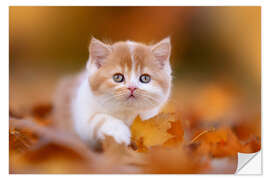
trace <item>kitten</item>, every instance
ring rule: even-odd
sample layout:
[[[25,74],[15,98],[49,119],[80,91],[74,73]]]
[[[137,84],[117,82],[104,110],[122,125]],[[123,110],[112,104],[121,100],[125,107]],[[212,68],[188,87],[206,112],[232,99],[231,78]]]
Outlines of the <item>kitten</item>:
[[[61,116],[62,121],[60,122],[59,126],[63,125],[72,127],[80,138],[93,146],[100,140],[104,139],[106,135],[114,138],[117,143],[123,143],[129,146],[131,134],[129,127],[138,114],[143,121],[155,116],[168,99],[171,91],[171,69],[169,60],[171,49],[170,38],[167,38],[154,45],[147,45],[131,41],[117,42],[111,45],[102,42],[92,37],[89,48],[89,59],[86,66],[86,70],[79,75],[74,81],[66,80],[58,90],[56,101],[56,109],[61,110],[66,114],[70,111],[71,123],[63,121],[63,117],[67,120],[67,116]],[[64,111],[63,104],[67,105]]]

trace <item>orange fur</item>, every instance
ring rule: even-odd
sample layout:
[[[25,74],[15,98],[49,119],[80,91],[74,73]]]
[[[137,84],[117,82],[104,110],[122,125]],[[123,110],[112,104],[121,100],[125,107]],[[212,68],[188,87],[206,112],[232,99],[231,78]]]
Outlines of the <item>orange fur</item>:
[[[127,67],[127,76],[129,77],[131,73],[132,67],[132,63],[130,51],[127,42],[117,42],[112,47],[112,52],[106,59],[103,65],[93,76],[89,77],[89,80],[91,88],[96,95],[104,93],[104,89],[110,89],[118,85],[106,80],[111,79],[114,73],[119,72],[123,74],[125,73],[125,67]],[[152,79],[156,82],[154,83],[162,88],[164,92],[168,92],[167,91],[169,87],[168,75],[161,69],[161,65],[156,61],[151,51],[150,47],[142,44],[137,44],[134,50],[135,70],[137,70],[137,74],[147,73],[145,70],[147,69],[149,73],[153,74]]]

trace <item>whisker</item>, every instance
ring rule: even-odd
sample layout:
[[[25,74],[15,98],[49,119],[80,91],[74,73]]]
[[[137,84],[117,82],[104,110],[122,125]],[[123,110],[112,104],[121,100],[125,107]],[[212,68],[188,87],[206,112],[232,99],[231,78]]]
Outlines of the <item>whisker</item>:
[[[120,97],[126,94],[127,93],[120,93],[122,94],[112,95],[103,100],[103,104],[109,101],[114,98]]]
[[[142,94],[140,94],[141,96],[151,100],[157,103],[159,102],[154,98],[148,95]]]

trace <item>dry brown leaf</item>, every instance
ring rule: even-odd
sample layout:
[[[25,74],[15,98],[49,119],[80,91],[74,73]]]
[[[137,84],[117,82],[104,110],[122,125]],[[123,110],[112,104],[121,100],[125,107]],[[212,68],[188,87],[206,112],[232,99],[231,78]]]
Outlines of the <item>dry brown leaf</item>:
[[[196,122],[200,122],[195,126],[182,126],[179,111],[176,111],[173,105],[169,103],[160,114],[150,120],[142,121],[138,116],[131,128],[132,134],[132,145],[129,147],[121,144],[117,144],[112,137],[107,137],[102,143],[102,152],[98,153],[93,150],[86,144],[73,134],[52,127],[50,122],[51,110],[46,106],[37,106],[35,112],[33,109],[31,117],[25,118],[18,116],[10,118],[10,173],[114,173],[220,173],[234,173],[237,161],[236,156],[237,152],[256,152],[261,148],[260,137],[255,135],[260,134],[260,130],[252,128],[253,124],[243,124],[242,120],[232,127],[219,124],[219,128],[213,131],[208,124],[208,129],[204,130],[200,124],[203,120],[201,116],[197,116]],[[190,133],[192,139],[188,143],[184,138],[184,133]],[[259,121],[253,121],[256,125]]]
[[[212,131],[208,131],[202,135],[193,142],[191,143],[199,143],[199,145],[197,149],[197,152],[201,154],[207,154],[214,157],[218,157],[233,156],[235,155],[242,150],[242,146],[240,142],[235,135],[229,128],[225,127]]]
[[[11,118],[12,123],[12,127],[15,127],[15,129],[20,129],[29,131],[41,138],[35,143],[28,147],[23,153],[16,152],[10,153],[10,172],[13,173],[79,173],[85,173],[84,168],[89,169],[89,162],[95,160],[96,154],[90,151],[89,147],[78,138],[71,134],[64,132],[59,131],[59,130],[42,126],[29,119],[17,119]],[[13,141],[14,137],[11,137],[11,141]]]
[[[115,158],[115,159],[118,163],[129,164],[134,164],[138,163],[138,164],[142,163],[142,158],[140,157],[144,156],[142,154],[135,151],[130,147],[123,144],[118,144],[112,137],[108,136],[107,136],[103,142],[102,142],[104,154],[106,156],[109,158]]]
[[[204,157],[200,155],[192,153],[193,152],[183,146],[180,146],[176,148],[171,148],[159,146],[160,147],[154,147],[149,150],[149,151],[146,155],[146,159],[148,163],[143,167],[144,173],[165,174],[179,174],[179,173],[183,174],[204,173],[208,172],[209,165],[209,161]]]
[[[260,149],[261,151],[261,139],[258,137],[253,137],[255,136],[251,137],[247,142],[245,142],[241,150],[242,153],[254,153],[259,151]]]

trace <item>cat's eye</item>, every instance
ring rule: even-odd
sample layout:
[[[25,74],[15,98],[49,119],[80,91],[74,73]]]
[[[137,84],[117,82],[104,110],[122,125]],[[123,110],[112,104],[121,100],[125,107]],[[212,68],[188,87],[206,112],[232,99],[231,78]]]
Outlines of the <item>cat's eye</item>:
[[[152,80],[151,79],[150,75],[146,74],[142,74],[139,79],[140,79],[140,82],[144,83],[148,83]]]
[[[113,75],[113,80],[118,83],[125,81],[124,80],[124,75],[120,73],[117,73]]]

